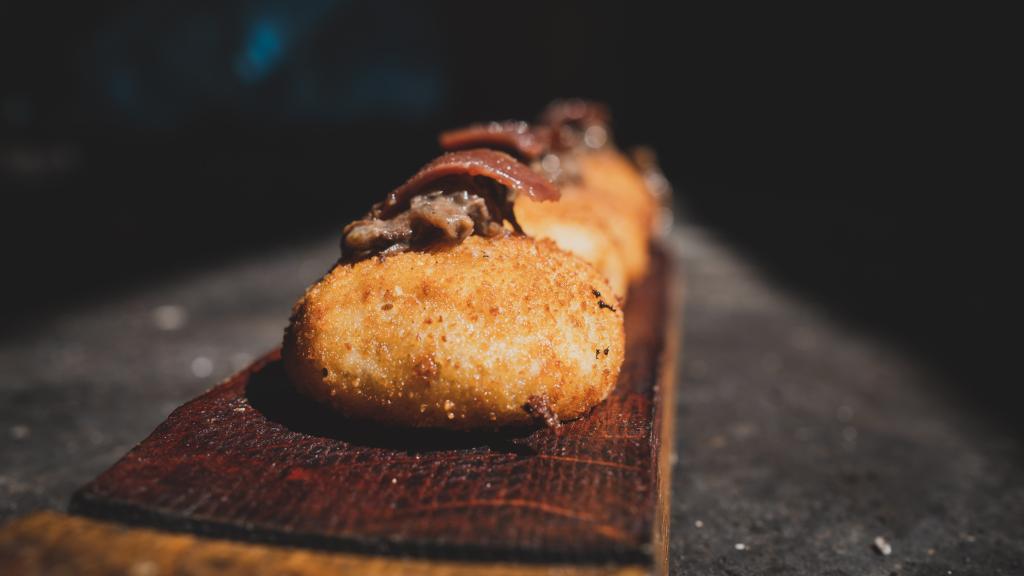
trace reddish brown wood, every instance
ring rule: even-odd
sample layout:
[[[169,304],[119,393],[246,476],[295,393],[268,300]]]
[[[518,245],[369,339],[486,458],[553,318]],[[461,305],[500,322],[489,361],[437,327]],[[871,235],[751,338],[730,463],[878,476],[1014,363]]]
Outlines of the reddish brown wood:
[[[207,393],[177,409],[141,444],[73,497],[72,510],[77,513],[217,535],[335,549],[381,553],[411,553],[437,557],[542,561],[652,563],[659,493],[662,424],[657,383],[665,341],[670,273],[665,254],[655,251],[649,278],[631,290],[626,312],[627,354],[619,384],[610,398],[586,417],[565,424],[561,429],[482,434],[387,430],[344,421],[291,392],[276,351]]]

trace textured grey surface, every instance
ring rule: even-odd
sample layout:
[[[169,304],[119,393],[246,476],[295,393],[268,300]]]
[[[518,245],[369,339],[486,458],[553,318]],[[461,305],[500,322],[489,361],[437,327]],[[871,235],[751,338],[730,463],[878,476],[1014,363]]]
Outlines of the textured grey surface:
[[[681,451],[674,484],[671,566],[676,574],[930,574],[1024,574],[1024,463],[1018,442],[986,428],[946,400],[938,376],[865,335],[854,333],[820,311],[769,285],[758,272],[698,230],[689,229],[683,237],[688,284],[678,435]],[[883,537],[892,548],[888,557],[874,551],[874,538]]]
[[[679,464],[674,475],[671,564],[673,574],[1024,574],[1024,461],[1018,442],[972,420],[937,391],[937,376],[866,336],[857,334],[776,288],[699,228],[683,227],[674,238],[684,256],[688,283],[678,429]],[[335,237],[315,243],[260,255],[162,282],[159,287],[129,291],[37,324],[31,334],[5,335],[0,345],[0,520],[43,508],[64,509],[72,491],[100,472],[153,429],[175,407],[221,380],[279,341],[292,302],[337,256]],[[879,535],[893,547],[886,557],[872,547]]]

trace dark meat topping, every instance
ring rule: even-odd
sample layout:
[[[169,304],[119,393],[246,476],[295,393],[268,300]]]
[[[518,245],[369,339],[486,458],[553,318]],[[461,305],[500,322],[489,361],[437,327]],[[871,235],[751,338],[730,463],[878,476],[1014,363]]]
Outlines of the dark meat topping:
[[[541,115],[538,124],[533,125],[517,121],[493,122],[485,124],[476,124],[463,128],[442,133],[439,138],[440,145],[447,150],[460,150],[477,147],[501,150],[528,164],[539,174],[560,185],[579,181],[580,175],[577,154],[603,148],[610,142],[608,125],[610,118],[606,105],[577,99],[552,101]]]
[[[440,146],[446,150],[462,150],[472,148],[489,148],[506,152],[524,162],[530,162],[538,159],[546,153],[551,143],[551,131],[546,127],[531,127],[528,123],[520,121],[507,121],[473,125],[442,133],[439,138]]]
[[[521,232],[511,207],[519,192],[537,200],[553,200],[560,196],[557,188],[527,167],[506,154],[491,150],[478,149],[446,154],[429,163],[404,184],[389,194],[386,200],[375,205],[363,219],[351,223],[343,229],[342,252],[344,261],[356,261],[375,255],[383,258],[389,254],[427,246],[439,242],[458,243],[473,234],[490,237],[507,233],[502,222],[508,220],[517,232]]]
[[[601,103],[574,98],[551,101],[541,115],[541,121],[545,124],[555,127],[567,124],[578,124],[582,125],[599,124],[609,124],[611,119],[607,106]]]
[[[604,104],[577,99],[555,100],[547,106],[541,116],[541,124],[551,128],[552,148],[562,150],[574,148],[582,144],[589,148],[596,149],[603,147],[609,142],[610,113]]]
[[[393,191],[384,202],[373,208],[380,211],[382,217],[387,217],[403,210],[408,206],[409,199],[440,180],[454,178],[464,181],[477,177],[482,177],[506,188],[513,200],[515,195],[523,194],[534,200],[557,200],[560,195],[558,188],[509,155],[498,151],[485,149],[474,149],[444,154],[425,166],[404,184]]]
[[[344,252],[354,261],[376,254],[385,255],[429,244],[436,241],[460,242],[473,233],[483,236],[494,236],[503,233],[502,224],[492,221],[485,199],[465,190],[451,192],[437,191],[413,197],[407,210],[390,219],[381,219],[370,217],[349,224],[344,230]]]
[[[639,146],[632,150],[631,157],[635,165],[642,175],[649,190],[660,202],[671,204],[672,190],[671,185],[662,171],[656,154],[652,148],[645,146]]]
[[[633,149],[631,156],[634,163],[644,179],[647,189],[654,198],[659,207],[658,221],[656,227],[658,232],[664,234],[670,230],[672,225],[672,218],[673,192],[671,184],[662,171],[655,153],[650,147],[641,146]]]

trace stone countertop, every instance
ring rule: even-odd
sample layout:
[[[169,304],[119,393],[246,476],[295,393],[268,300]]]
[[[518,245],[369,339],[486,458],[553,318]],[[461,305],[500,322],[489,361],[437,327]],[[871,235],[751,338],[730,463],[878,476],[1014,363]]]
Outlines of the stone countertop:
[[[940,392],[940,376],[869,335],[861,334],[765,280],[764,275],[698,226],[682,225],[672,238],[683,258],[687,281],[677,428],[678,463],[674,472],[670,563],[673,574],[1024,574],[1024,454],[1017,438],[994,431]],[[161,280],[160,285],[113,290],[107,297],[36,322],[28,334],[0,336],[0,521],[41,509],[65,510],[72,492],[103,470],[144,437],[177,406],[209,388],[279,342],[292,303],[338,256],[335,236],[316,242],[283,248]]]

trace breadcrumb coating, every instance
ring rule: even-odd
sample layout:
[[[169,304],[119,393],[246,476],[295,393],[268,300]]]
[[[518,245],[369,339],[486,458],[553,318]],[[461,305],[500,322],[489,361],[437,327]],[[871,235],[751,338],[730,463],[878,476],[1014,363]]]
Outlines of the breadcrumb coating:
[[[656,200],[647,187],[641,174],[631,162],[619,152],[608,149],[580,155],[578,159],[583,188],[588,191],[595,207],[608,213],[615,223],[612,229],[617,236],[616,240],[623,248],[627,273],[631,281],[636,281],[646,274],[649,263],[648,247],[657,209]]]
[[[284,342],[284,365],[296,389],[352,418],[403,426],[466,429],[526,425],[536,422],[538,401],[561,421],[578,417],[605,398],[614,387],[624,356],[623,315],[612,288],[593,267],[547,241],[518,236],[491,238],[472,236],[459,244],[430,251],[406,252],[337,266],[308,290],[296,305]]]
[[[624,238],[630,229],[615,230],[617,219],[610,209],[595,205],[594,199],[578,186],[567,185],[562,188],[562,198],[555,202],[536,202],[525,199],[518,200],[514,208],[517,219],[525,232],[532,237],[551,239],[561,248],[592,264],[608,281],[614,293],[623,301],[626,297],[630,280],[626,267],[627,252],[641,248],[646,251],[645,238]]]

